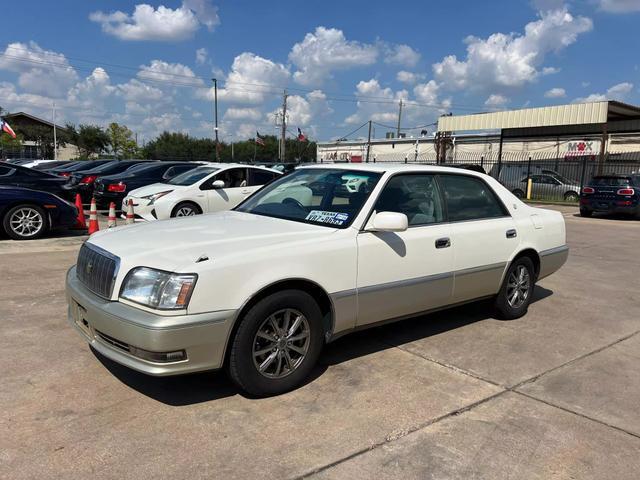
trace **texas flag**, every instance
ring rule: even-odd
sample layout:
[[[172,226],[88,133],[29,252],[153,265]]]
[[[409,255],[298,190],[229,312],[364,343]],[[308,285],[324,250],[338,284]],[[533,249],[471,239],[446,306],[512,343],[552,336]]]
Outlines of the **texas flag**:
[[[0,125],[0,131],[4,131],[5,132],[13,138],[15,139],[16,138],[16,134],[7,122],[3,120]]]
[[[307,138],[298,126],[298,134],[297,139],[302,142],[306,142],[307,140]]]

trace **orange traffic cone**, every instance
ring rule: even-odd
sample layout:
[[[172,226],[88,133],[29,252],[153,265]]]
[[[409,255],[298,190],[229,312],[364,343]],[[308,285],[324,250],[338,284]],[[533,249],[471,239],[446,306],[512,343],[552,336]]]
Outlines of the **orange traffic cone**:
[[[126,221],[124,222],[128,225],[134,223],[134,213],[133,200],[129,199],[127,206]]]
[[[87,229],[87,227],[82,201],[80,194],[76,194],[75,201],[75,205],[78,211],[77,219],[74,228],[83,230]]]
[[[97,217],[97,210],[95,198],[92,198],[90,207],[89,224],[88,232],[90,236],[91,235],[99,230],[99,225]]]
[[[117,226],[116,221],[115,207],[115,203],[111,202],[109,206],[108,221],[108,228],[112,228]]]

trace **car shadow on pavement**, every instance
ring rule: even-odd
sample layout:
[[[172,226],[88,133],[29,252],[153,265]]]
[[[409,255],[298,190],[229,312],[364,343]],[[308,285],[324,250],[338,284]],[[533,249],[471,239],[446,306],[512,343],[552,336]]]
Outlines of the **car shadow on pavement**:
[[[354,359],[452,330],[480,321],[492,318],[491,301],[479,301],[458,307],[420,316],[349,334],[326,346],[316,366],[305,381],[304,385],[311,383],[323,374],[328,368]],[[121,365],[107,358],[92,348],[93,353],[109,372],[126,385],[144,395],[170,406],[184,406],[211,401],[235,395],[241,395],[247,398],[254,398],[238,389],[223,371],[204,372],[178,376],[164,377],[154,377],[137,372]],[[532,298],[532,304],[551,295],[552,291],[537,285]],[[348,375],[344,381],[354,381]],[[526,321],[526,317],[514,321]]]

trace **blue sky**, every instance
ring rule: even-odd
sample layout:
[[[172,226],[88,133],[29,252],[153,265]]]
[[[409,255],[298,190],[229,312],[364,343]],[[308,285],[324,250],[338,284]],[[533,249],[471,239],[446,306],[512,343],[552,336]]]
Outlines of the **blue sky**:
[[[56,104],[58,122],[105,124],[112,121],[124,122],[143,139],[149,140],[164,130],[181,131],[197,136],[213,135],[211,77],[218,77],[220,133],[223,139],[242,139],[275,132],[274,113],[279,109],[283,89],[288,88],[290,132],[299,127],[312,138],[322,140],[344,136],[372,118],[378,138],[395,123],[400,99],[405,103],[403,125],[409,135],[417,133],[443,113],[464,113],[594,100],[613,99],[640,104],[639,47],[640,0],[592,0],[565,2],[554,0],[499,0],[484,2],[470,0],[384,2],[360,1],[235,1],[191,0],[80,2],[73,0],[46,1],[16,2],[3,11],[3,28],[0,37],[0,107],[51,118],[51,104]],[[367,134],[364,128],[351,137]]]

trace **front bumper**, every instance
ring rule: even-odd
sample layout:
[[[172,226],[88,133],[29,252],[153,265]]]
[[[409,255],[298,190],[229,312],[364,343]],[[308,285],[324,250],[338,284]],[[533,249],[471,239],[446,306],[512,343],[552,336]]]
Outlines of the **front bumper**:
[[[155,221],[157,218],[151,213],[154,209],[154,205],[150,204],[150,200],[139,198],[126,196],[122,201],[122,211],[124,215],[127,211],[127,205],[130,198],[133,202],[134,210],[135,217],[148,221]]]
[[[154,314],[119,302],[102,299],[85,288],[77,279],[75,266],[68,271],[66,281],[66,291],[68,306],[68,321],[89,343],[92,347],[106,357],[118,363],[143,373],[156,376],[175,375],[221,368],[223,364],[225,348],[236,313],[235,309],[191,315],[167,316]],[[133,354],[138,348],[150,352],[172,352],[182,350],[186,351],[186,359],[173,362],[156,362],[147,360]]]

